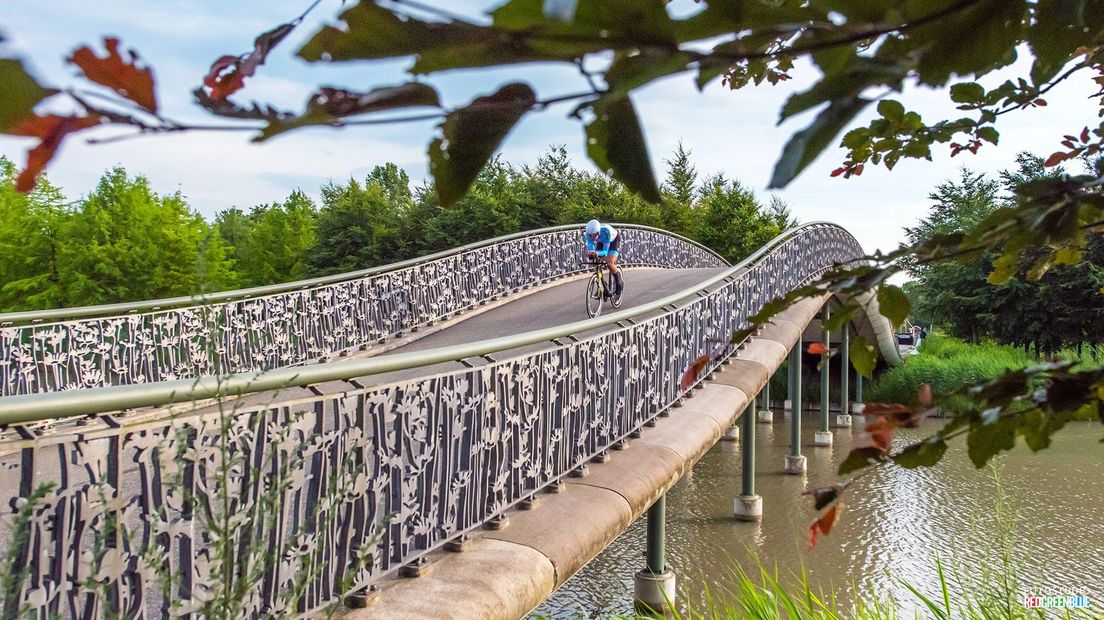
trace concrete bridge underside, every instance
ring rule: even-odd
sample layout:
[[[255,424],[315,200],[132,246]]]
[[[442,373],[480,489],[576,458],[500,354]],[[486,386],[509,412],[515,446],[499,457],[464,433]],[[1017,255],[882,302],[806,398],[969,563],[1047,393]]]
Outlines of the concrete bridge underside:
[[[656,500],[668,491],[724,434],[778,368],[829,297],[804,300],[783,312],[731,358],[728,365],[668,416],[658,418],[656,426],[647,428],[622,451],[613,451],[608,462],[590,464],[588,477],[570,479],[560,493],[543,493],[536,508],[511,512],[508,526],[500,530],[486,530],[474,536],[461,553],[441,552],[432,559],[432,569],[417,579],[393,579],[380,584],[379,596],[369,608],[351,611],[351,618],[518,618],[526,615],[644,514]],[[866,321],[865,328],[875,330],[876,322]]]

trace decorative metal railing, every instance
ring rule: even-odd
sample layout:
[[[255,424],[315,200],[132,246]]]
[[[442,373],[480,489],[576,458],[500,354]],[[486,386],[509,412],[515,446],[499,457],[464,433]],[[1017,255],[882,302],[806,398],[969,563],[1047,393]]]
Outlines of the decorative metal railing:
[[[325,359],[344,353],[366,350],[396,335],[428,325],[527,287],[583,271],[579,264],[582,241],[578,226],[564,226],[495,239],[412,261],[341,276],[209,296],[201,306],[189,298],[104,306],[111,316],[86,316],[97,308],[0,315],[0,325],[17,321],[31,324],[0,327],[0,396],[162,381],[210,375],[258,371]],[[626,237],[626,266],[723,267],[728,263],[711,251],[681,236],[642,226],[620,225]],[[64,316],[67,311],[81,318],[42,324],[33,321]],[[136,310],[180,306],[140,313]]]
[[[485,342],[417,353],[329,363],[254,375],[152,386],[126,386],[0,399],[0,422],[12,423],[23,439],[0,442],[0,482],[23,517],[1,535],[28,571],[1,613],[29,606],[36,617],[102,615],[117,611],[130,618],[189,614],[260,617],[318,609],[349,589],[365,587],[480,526],[574,470],[673,405],[681,397],[678,378],[695,357],[714,350],[766,302],[809,281],[831,265],[861,258],[861,248],[847,232],[833,225],[811,224],[789,231],[749,259],[718,276],[675,295],[597,319]],[[347,388],[293,398],[275,393],[265,405],[205,409],[167,419],[132,420],[103,414],[74,432],[13,423],[40,419],[51,410],[83,415],[107,411],[113,401],[136,406],[285,386],[316,386],[322,382],[482,355],[575,334],[615,322],[620,328],[488,365],[379,386]],[[241,607],[218,607],[228,599]]]

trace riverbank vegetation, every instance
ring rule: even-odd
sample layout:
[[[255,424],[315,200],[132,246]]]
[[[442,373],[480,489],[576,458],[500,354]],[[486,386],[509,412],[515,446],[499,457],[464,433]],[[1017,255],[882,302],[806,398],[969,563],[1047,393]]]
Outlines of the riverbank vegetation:
[[[1079,263],[1057,264],[1042,274],[1025,265],[1011,272],[1007,280],[994,284],[989,276],[998,265],[1000,253],[992,248],[971,261],[947,260],[923,263],[913,262],[909,272],[914,279],[904,287],[912,306],[911,319],[914,324],[936,327],[953,336],[976,344],[988,340],[1021,348],[1037,357],[1053,355],[1064,348],[1074,348],[1079,356],[1084,348],[1092,355],[1099,355],[1097,345],[1104,343],[1104,306],[1099,295],[1104,283],[1104,235],[1087,234]],[[1014,207],[1017,193],[1032,182],[1058,179],[1064,172],[1061,168],[1045,168],[1043,158],[1027,153],[1019,153],[1016,167],[1000,172],[998,180],[963,168],[960,177],[940,184],[928,197],[933,202],[928,214],[915,227],[905,228],[911,243],[919,243],[940,235],[963,235],[999,211]]]
[[[698,240],[735,263],[795,223],[786,205],[775,197],[763,202],[739,182],[719,174],[700,179],[687,151],[680,146],[667,163],[667,177],[659,204],[649,203],[606,175],[574,168],[563,147],[553,147],[533,165],[513,165],[495,157],[480,173],[470,192],[450,208],[441,208],[434,187],[427,185],[412,189],[410,177],[393,162],[375,166],[366,177],[323,185],[319,204],[298,189],[281,202],[221,210],[210,222],[196,212],[182,193],[158,194],[145,178],[117,166],[103,174],[95,190],[73,202],[45,178],[30,195],[15,191],[16,168],[11,162],[0,157],[0,311],[22,311],[152,299],[279,283],[382,265],[520,231],[597,219],[655,226]]]
[[[878,376],[869,389],[866,400],[886,402],[908,402],[915,398],[921,385],[929,384],[936,395],[948,395],[965,387],[991,381],[1009,370],[1023,369],[1039,362],[1034,356],[1020,348],[996,343],[990,340],[970,343],[938,332],[923,340],[917,354],[906,357],[904,364],[887,369]],[[1054,353],[1057,359],[1075,362],[1082,368],[1096,368],[1104,358],[1104,346],[1098,346],[1094,351],[1083,347],[1079,355],[1076,349],[1065,349]]]

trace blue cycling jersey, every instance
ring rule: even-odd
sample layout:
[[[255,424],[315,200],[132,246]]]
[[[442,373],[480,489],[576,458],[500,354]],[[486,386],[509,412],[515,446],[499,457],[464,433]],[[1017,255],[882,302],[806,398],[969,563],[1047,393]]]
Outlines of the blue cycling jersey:
[[[600,256],[606,256],[610,250],[609,246],[618,238],[619,232],[610,225],[602,224],[600,226],[597,240],[592,239],[591,236],[584,234],[585,239],[588,251],[595,252]]]

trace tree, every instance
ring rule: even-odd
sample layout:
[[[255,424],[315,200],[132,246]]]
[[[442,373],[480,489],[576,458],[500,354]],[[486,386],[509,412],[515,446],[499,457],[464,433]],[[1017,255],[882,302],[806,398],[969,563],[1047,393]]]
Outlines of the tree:
[[[919,312],[945,328],[953,335],[975,342],[990,330],[994,318],[991,312],[994,299],[986,282],[986,276],[991,271],[994,253],[990,253],[966,265],[951,260],[912,266],[911,273],[917,280],[916,294],[920,303]],[[994,212],[1001,205],[998,194],[1001,184],[963,168],[959,180],[943,182],[928,197],[933,203],[928,216],[921,220],[916,227],[906,228],[906,233],[913,244],[921,243],[938,235],[964,234]]]
[[[65,294],[65,305],[76,306],[194,294],[202,288],[199,272],[200,247],[209,232],[202,217],[191,211],[181,195],[158,196],[152,190],[147,179],[141,176],[129,177],[123,168],[117,166],[102,176],[96,189],[84,199],[63,228],[58,263]],[[225,259],[212,254],[217,263],[206,267],[208,273],[221,274],[229,269]]]
[[[535,166],[522,166],[520,178],[523,185],[523,202],[519,217],[520,228],[524,230],[537,229],[560,223],[569,223],[563,219],[563,214],[578,210],[578,185],[587,179],[572,167],[568,158],[566,148],[562,145],[552,145],[548,151],[540,156]],[[581,219],[586,216],[572,216]]]
[[[782,231],[777,222],[777,215],[766,214],[753,193],[738,182],[725,179],[723,175],[718,174],[706,180],[700,194],[700,217],[696,222],[697,227],[695,239],[714,249],[731,262],[735,263],[748,256]]]
[[[296,190],[283,203],[255,206],[248,216],[251,223],[244,244],[237,246],[238,268],[247,283],[252,286],[280,283],[305,278],[308,270],[307,258],[316,241],[316,206],[303,192]]]
[[[58,307],[63,303],[64,295],[57,260],[60,243],[59,234],[70,214],[60,190],[43,178],[34,191],[28,194],[17,192],[14,186],[16,175],[14,164],[4,157],[0,157],[0,309],[6,312]]]
[[[309,275],[314,276],[345,272],[394,262],[400,254],[402,239],[400,228],[402,219],[413,203],[408,184],[399,185],[404,180],[409,183],[405,174],[390,176],[397,168],[392,164],[376,167],[363,185],[351,179],[344,185],[328,184],[322,188],[322,206],[318,214],[316,240],[307,260]]]

